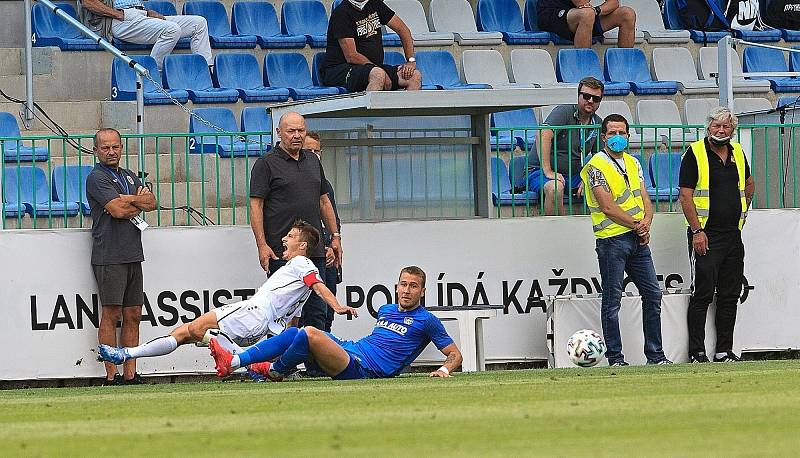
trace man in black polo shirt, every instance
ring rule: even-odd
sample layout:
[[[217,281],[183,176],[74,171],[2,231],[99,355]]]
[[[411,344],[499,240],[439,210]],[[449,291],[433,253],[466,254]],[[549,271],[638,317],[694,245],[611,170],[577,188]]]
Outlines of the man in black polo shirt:
[[[327,44],[325,64],[322,70],[324,85],[344,87],[350,92],[406,89],[411,90],[419,90],[422,83],[422,77],[415,64],[413,39],[410,31],[403,21],[381,0],[343,0],[331,13],[327,33]],[[381,27],[385,25],[389,27],[399,35],[407,62],[400,66],[385,65]]]
[[[321,162],[316,155],[302,149],[306,135],[305,121],[301,115],[292,112],[282,116],[276,131],[280,140],[272,152],[258,159],[253,166],[251,174],[250,191],[251,226],[258,250],[260,264],[268,275],[287,263],[281,259],[284,249],[281,239],[291,228],[294,221],[303,219],[322,233],[322,222],[331,229],[332,237],[331,247],[335,254],[335,265],[340,265],[342,257],[341,237],[334,212],[324,184],[326,180]],[[325,327],[327,305],[313,292],[311,297],[304,306],[300,322],[301,326],[313,326],[321,330]],[[324,283],[325,279],[325,247],[321,240],[317,246],[309,250],[308,257],[314,262]]]
[[[705,327],[707,310],[716,292],[716,310],[715,321],[717,337],[715,354],[713,358],[714,362],[732,362],[740,360],[732,351],[737,306],[743,282],[744,254],[741,232],[755,188],[748,164],[740,144],[730,140],[737,127],[737,119],[728,108],[718,107],[710,112],[707,119],[706,137],[692,144],[683,157],[679,174],[680,200],[688,228],[688,245],[692,274],[692,293],[688,310],[689,362],[710,362],[705,350]]]

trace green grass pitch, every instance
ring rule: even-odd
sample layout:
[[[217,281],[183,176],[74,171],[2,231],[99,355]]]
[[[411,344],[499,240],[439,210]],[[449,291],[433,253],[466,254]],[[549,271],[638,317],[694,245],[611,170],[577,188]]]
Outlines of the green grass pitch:
[[[280,383],[230,382],[136,386],[14,390],[0,392],[0,449],[5,456],[361,456],[795,456],[800,446],[800,391],[797,384],[800,360],[744,363],[613,368],[500,371],[456,375],[449,379],[430,379],[423,375],[402,376],[396,379],[342,382],[314,379]]]

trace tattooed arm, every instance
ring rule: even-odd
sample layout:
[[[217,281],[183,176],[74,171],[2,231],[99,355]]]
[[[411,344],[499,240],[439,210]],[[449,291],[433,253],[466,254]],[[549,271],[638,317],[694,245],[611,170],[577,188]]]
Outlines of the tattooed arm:
[[[442,367],[429,374],[430,377],[449,377],[452,372],[459,367],[460,367],[463,359],[460,351],[457,347],[455,343],[453,343],[440,350],[446,357]]]

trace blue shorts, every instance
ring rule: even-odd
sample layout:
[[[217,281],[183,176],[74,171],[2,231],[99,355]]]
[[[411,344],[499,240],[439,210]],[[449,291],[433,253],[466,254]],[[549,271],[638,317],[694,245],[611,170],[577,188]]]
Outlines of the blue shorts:
[[[349,362],[346,368],[338,374],[330,378],[336,380],[345,380],[366,379],[379,378],[374,372],[362,364],[362,357],[354,348],[354,342],[342,340],[330,333],[326,333],[331,340],[332,340],[345,350],[349,357]]]
[[[544,176],[540,168],[530,172],[527,178],[528,187],[529,191],[536,192],[540,192],[546,182],[554,180]],[[568,176],[563,174],[566,181],[570,183],[570,189],[575,190],[578,188],[581,182],[580,171],[573,171],[573,174],[571,178]]]

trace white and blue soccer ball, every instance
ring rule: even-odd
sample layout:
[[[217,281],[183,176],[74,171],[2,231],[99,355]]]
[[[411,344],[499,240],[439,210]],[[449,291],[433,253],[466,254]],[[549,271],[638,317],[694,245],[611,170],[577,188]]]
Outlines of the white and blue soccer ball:
[[[567,343],[567,349],[569,357],[574,364],[581,367],[591,367],[597,365],[605,355],[606,349],[606,345],[602,338],[597,332],[587,329],[576,331],[570,338]]]

